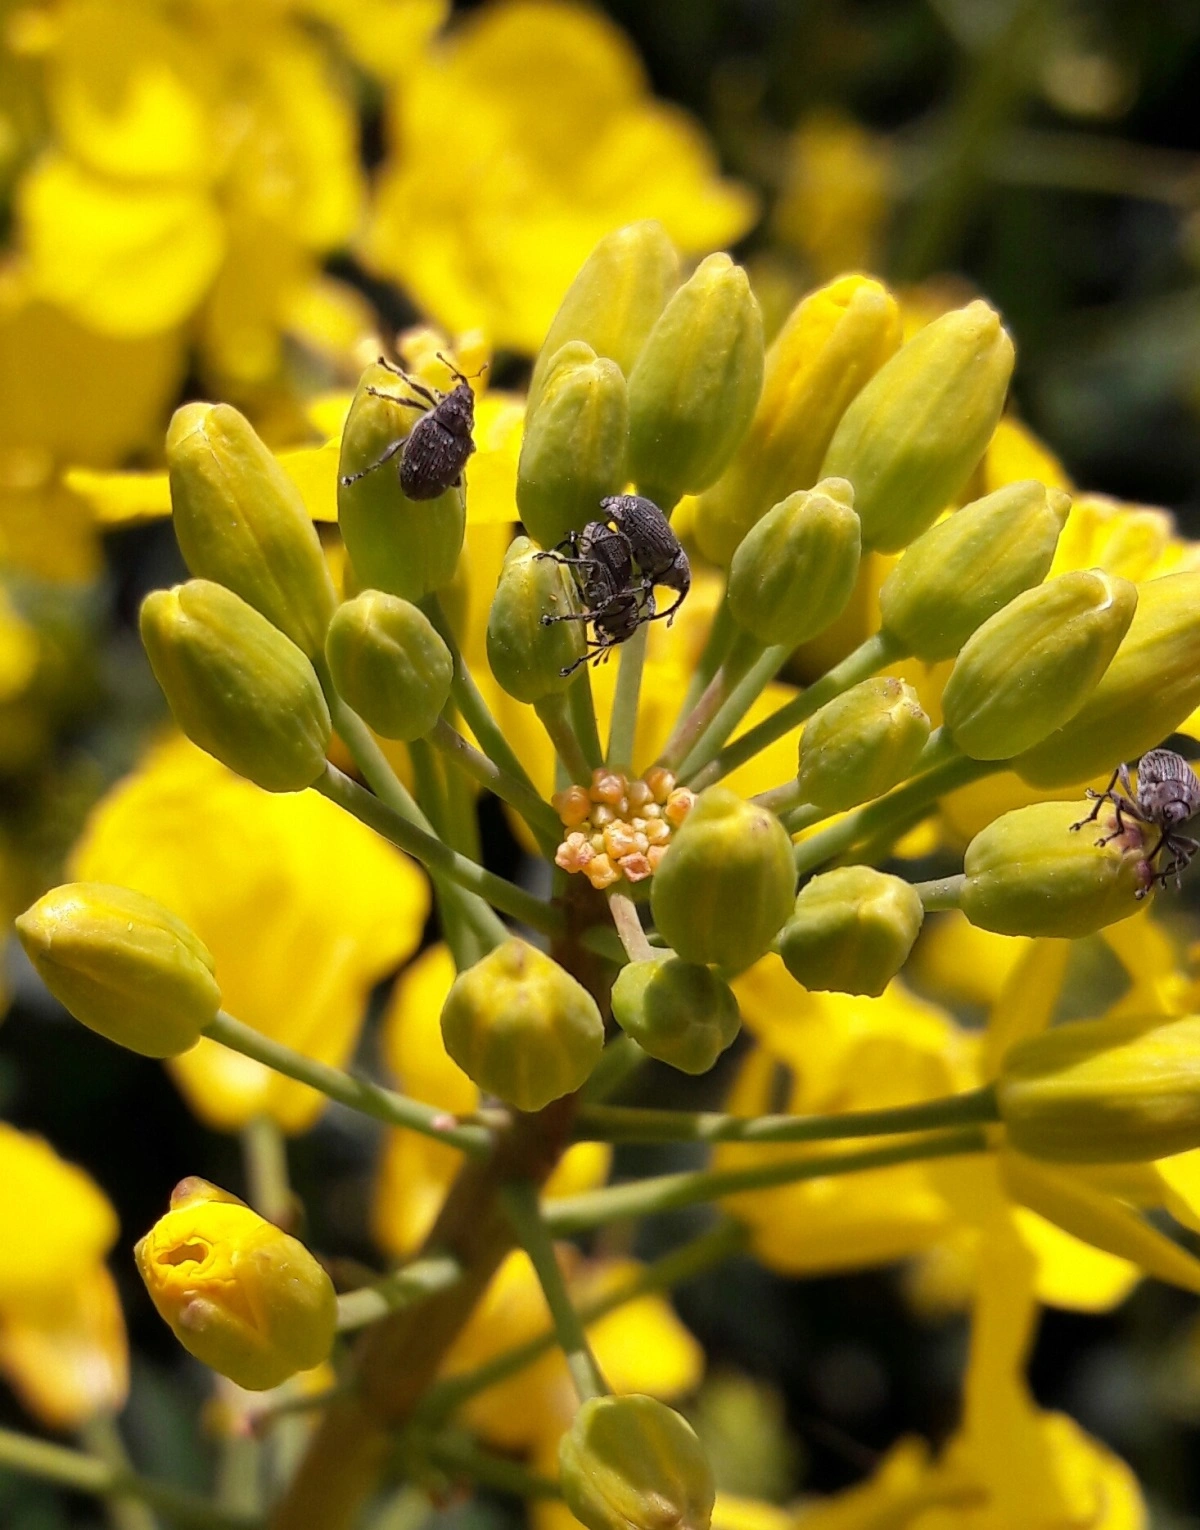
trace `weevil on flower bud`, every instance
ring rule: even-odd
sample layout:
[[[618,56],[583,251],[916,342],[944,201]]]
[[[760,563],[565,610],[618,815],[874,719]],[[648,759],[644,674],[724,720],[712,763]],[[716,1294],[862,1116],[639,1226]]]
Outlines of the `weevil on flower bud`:
[[[603,498],[599,504],[606,515],[626,537],[638,568],[650,587],[660,585],[676,592],[677,598],[673,605],[650,619],[666,618],[669,627],[676,612],[691,589],[691,570],[687,555],[659,506],[644,496],[625,494]]]
[[[656,619],[653,598],[647,578],[635,581],[632,546],[627,535],[600,522],[590,522],[581,533],[571,533],[558,547],[538,556],[556,560],[572,569],[586,608],[578,612],[544,613],[541,620],[546,627],[558,622],[591,621],[593,628],[593,645],[560,672],[565,676],[590,659],[601,662],[614,647],[628,640],[644,622]]]
[[[402,491],[410,500],[436,499],[448,489],[462,487],[464,467],[474,450],[474,396],[469,380],[438,352],[438,358],[450,369],[457,385],[445,395],[429,388],[381,356],[378,363],[399,377],[418,397],[410,398],[399,397],[372,385],[365,391],[400,406],[425,411],[408,434],[392,443],[377,460],[357,472],[340,476],[341,485],[348,486],[380,468],[400,453],[398,475]]]
[[[1070,827],[1075,831],[1096,820],[1105,802],[1113,805],[1115,822],[1112,831],[1096,839],[1095,844],[1101,847],[1126,834],[1125,815],[1159,830],[1159,841],[1145,857],[1152,866],[1164,849],[1172,857],[1165,866],[1155,871],[1149,886],[1137,889],[1136,896],[1143,899],[1155,882],[1165,886],[1173,875],[1178,888],[1181,873],[1200,849],[1200,842],[1175,830],[1200,811],[1200,783],[1185,758],[1171,750],[1155,749],[1140,758],[1136,789],[1127,762],[1116,767],[1104,791],[1087,788],[1086,795],[1095,802],[1090,814]]]

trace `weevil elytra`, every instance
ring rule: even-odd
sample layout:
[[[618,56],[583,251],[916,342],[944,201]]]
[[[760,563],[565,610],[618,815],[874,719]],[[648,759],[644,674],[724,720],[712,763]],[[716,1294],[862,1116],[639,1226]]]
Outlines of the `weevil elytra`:
[[[603,498],[599,507],[626,537],[639,570],[651,586],[658,585],[675,590],[677,597],[673,605],[658,613],[656,619],[666,617],[668,627],[690,589],[691,573],[688,558],[663,511],[652,501],[640,495],[624,494]]]
[[[406,498],[419,501],[436,498],[450,488],[462,486],[464,465],[476,448],[473,438],[474,418],[474,395],[468,378],[437,352],[456,380],[456,386],[445,395],[426,386],[381,356],[378,363],[399,377],[418,397],[406,399],[369,385],[366,392],[401,406],[425,411],[407,436],[391,444],[377,461],[357,473],[341,476],[340,483],[348,487],[400,454],[399,483]]]
[[[1149,886],[1138,891],[1137,896],[1143,898],[1158,881],[1164,886],[1173,875],[1178,888],[1180,874],[1200,848],[1200,843],[1176,830],[1200,810],[1200,782],[1183,756],[1168,749],[1155,749],[1144,754],[1138,763],[1138,780],[1135,788],[1128,763],[1117,766],[1105,790],[1098,792],[1088,787],[1085,794],[1095,803],[1089,815],[1070,827],[1075,831],[1096,820],[1105,801],[1114,807],[1115,828],[1097,839],[1096,845],[1103,845],[1125,833],[1125,817],[1159,830],[1159,841],[1145,857],[1150,866],[1164,849],[1172,857],[1151,879]]]
[[[557,548],[537,555],[552,558],[570,567],[587,608],[583,612],[541,616],[543,626],[559,621],[590,621],[593,626],[593,643],[575,663],[562,670],[564,676],[592,658],[599,662],[614,647],[626,641],[645,622],[655,619],[653,598],[647,579],[635,580],[632,550],[627,536],[599,521],[588,523],[581,533],[574,532]]]

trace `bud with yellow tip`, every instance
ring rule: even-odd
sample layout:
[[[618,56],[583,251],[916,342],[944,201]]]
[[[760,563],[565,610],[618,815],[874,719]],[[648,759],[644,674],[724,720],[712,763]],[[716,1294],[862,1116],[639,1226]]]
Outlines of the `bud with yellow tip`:
[[[190,929],[159,903],[127,888],[82,881],[53,888],[16,919],[15,928],[25,952],[47,988],[77,1020],[103,1036],[142,1055],[157,1058],[177,1056],[192,1047],[219,1010],[221,998],[210,953]]]
[[[797,306],[767,351],[762,393],[750,426],[721,478],[701,496],[696,509],[695,533],[702,552],[711,560],[726,566],[743,537],[772,504],[815,483],[835,427],[852,399],[901,343],[901,325],[897,301],[878,281],[859,275],[843,276],[807,296]]]
[[[844,479],[826,479],[810,490],[796,492],[767,512],[749,531],[732,558],[728,586],[728,606],[738,625],[763,644],[795,647],[820,633],[841,614],[855,588],[861,549],[861,528],[853,506],[853,489]]]
[[[621,1397],[605,1396],[586,1400],[559,1446],[560,1481],[568,1510],[589,1530],[709,1530],[715,1498],[714,1478],[697,1435],[682,1416],[657,1399],[635,1394]]]
[[[329,712],[312,664],[295,644],[252,607],[224,587],[205,580],[192,580],[171,590],[153,591],[141,604],[140,631],[152,669],[182,730],[193,742],[238,773],[269,791],[300,791],[322,774],[331,731]]]
[[[1011,1146],[1034,1157],[1063,1162],[1142,1162],[1200,1148],[1200,1017],[1119,1017],[1061,1024],[1014,1045],[1003,1058],[996,1086],[997,1103]]]
[[[1133,915],[1139,908],[1138,896],[1149,887],[1151,875],[1140,830],[1131,823],[1128,833],[1099,846],[1091,834],[1071,832],[1083,815],[1078,801],[1035,803],[1003,814],[977,834],[966,849],[960,908],[972,924],[999,934],[1077,938]]]
[[[878,997],[903,966],[922,926],[924,911],[920,896],[908,882],[865,866],[847,866],[816,876],[799,891],[792,916],[780,932],[778,950],[791,975],[807,989]]]
[[[556,558],[539,555],[536,545],[526,537],[517,537],[508,548],[489,615],[486,640],[489,665],[497,682],[511,697],[532,704],[565,690],[572,682],[568,672],[582,659],[586,646],[584,624],[579,621],[542,622],[545,615],[578,614],[581,610],[577,589],[568,569]]]
[[[762,385],[764,350],[762,317],[744,270],[723,253],[708,255],[688,281],[675,292],[652,329],[629,376],[629,475],[644,493],[667,508],[686,493],[696,493],[712,484],[725,468],[753,415]]]
[[[911,543],[879,591],[882,626],[909,653],[929,664],[955,656],[974,631],[1022,592],[1038,584],[1048,572],[1070,505],[1069,495],[1031,480],[1009,484],[966,506],[936,524]]]
[[[228,404],[191,403],[176,410],[167,433],[166,452],[175,533],[187,567],[194,576],[220,583],[243,598],[312,658],[322,651],[326,628],[337,600],[320,543],[299,490],[242,414]]]
[[[511,937],[457,977],[442,1008],[441,1031],[448,1054],[477,1086],[523,1111],[535,1111],[582,1086],[598,1062],[604,1043],[604,1024],[593,997],[556,962],[522,940]]]
[[[872,377],[843,414],[820,469],[821,475],[843,477],[853,482],[865,547],[884,552],[897,552],[927,528],[956,497],[981,458],[1000,417],[1014,362],[1014,348],[995,311],[979,299],[962,308],[943,315],[922,329]]]
[[[735,974],[762,956],[791,912],[796,882],[791,840],[782,824],[766,809],[746,801],[721,784],[702,791],[676,833],[653,878],[651,897],[655,924],[666,941],[684,961],[716,965]]]
[[[326,653],[336,690],[380,737],[409,741],[423,736],[433,728],[449,695],[454,663],[445,642],[417,606],[394,596],[370,589],[341,605],[335,613],[327,634]]]
[[[612,1012],[618,1024],[648,1055],[690,1074],[706,1073],[736,1038],[742,1021],[733,989],[706,966],[671,957],[630,962],[619,972],[612,989]]]
[[[910,775],[928,739],[931,725],[914,690],[901,679],[881,675],[859,683],[820,708],[806,724],[800,740],[798,784],[800,798],[829,812],[844,811],[887,792]]]
[[[190,1354],[246,1390],[267,1390],[327,1359],[333,1344],[337,1312],[336,1295],[328,1275],[299,1241],[283,1232],[234,1197],[195,1177],[176,1186],[169,1210],[135,1246],[135,1261],[157,1311]]]
[[[1070,572],[1021,594],[979,628],[965,643],[943,691],[942,704],[945,725],[957,747],[974,760],[1008,759],[1037,744],[1080,710],[1110,665],[1132,621],[1138,600],[1138,589],[1127,580],[1096,570]]]

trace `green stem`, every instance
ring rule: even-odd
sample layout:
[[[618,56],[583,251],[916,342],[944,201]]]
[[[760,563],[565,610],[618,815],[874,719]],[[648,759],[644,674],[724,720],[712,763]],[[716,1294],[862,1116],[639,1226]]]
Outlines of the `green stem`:
[[[530,1258],[549,1308],[557,1337],[581,1401],[608,1394],[608,1390],[588,1342],[582,1321],[571,1300],[551,1238],[543,1223],[537,1187],[531,1180],[512,1180],[501,1189],[500,1198],[518,1241]]]
[[[604,755],[597,724],[591,686],[589,666],[583,665],[567,693],[573,729],[590,767],[594,770],[603,766]]]
[[[735,629],[727,646],[722,661],[689,712],[682,716],[660,754],[657,763],[677,773],[721,713],[738,685],[762,658],[765,652],[763,645],[742,631]]]
[[[726,602],[723,598],[715,613],[705,646],[691,679],[673,729],[673,734],[691,713],[727,656],[738,630]]]
[[[115,1419],[109,1412],[101,1412],[84,1421],[80,1431],[80,1439],[85,1450],[93,1454],[115,1470],[125,1473],[133,1469]],[[113,1495],[106,1500],[106,1515],[112,1530],[158,1530],[159,1522],[147,1503],[136,1497],[127,1495]]]
[[[562,693],[552,693],[534,703],[534,709],[553,745],[558,757],[571,780],[576,783],[586,785],[591,781],[592,770],[573,727],[567,696]],[[563,832],[560,824],[558,833],[560,839]]]
[[[887,665],[905,656],[902,645],[881,631],[866,640],[857,649],[814,684],[721,750],[683,783],[698,791],[719,780],[809,717],[824,704]]]
[[[686,779],[711,762],[719,753],[729,737],[789,657],[791,650],[783,646],[773,646],[766,649],[737,684],[681,767],[680,775]]]
[[[330,764],[312,786],[430,870],[445,876],[504,912],[549,936],[562,933],[562,913],[533,895],[464,857],[435,837],[416,827]]]
[[[442,752],[469,777],[520,813],[537,837],[553,846],[561,836],[561,826],[552,807],[534,791],[478,750],[444,719],[440,718],[428,738],[430,743]]]
[[[645,961],[654,959],[655,953],[648,940],[635,904],[626,894],[611,891],[608,896],[609,907],[616,930],[629,961]]]
[[[612,769],[629,771],[633,767],[637,720],[641,683],[649,632],[648,625],[643,623],[621,647],[618,674],[611,717],[606,761]]]
[[[950,910],[959,908],[966,879],[962,874],[913,884],[914,889],[920,897],[925,911]]]
[[[484,1128],[462,1124],[433,1107],[303,1055],[245,1025],[222,1011],[204,1029],[205,1036],[290,1078],[307,1085],[339,1103],[389,1125],[410,1129],[476,1156],[487,1157],[492,1146],[490,1133]]]
[[[223,1511],[205,1499],[186,1490],[142,1476],[130,1470],[114,1466],[96,1456],[9,1430],[0,1428],[0,1467],[54,1483],[69,1490],[107,1497],[137,1498],[185,1530],[259,1530],[261,1522],[257,1517]]]
[[[455,1474],[465,1475],[475,1483],[518,1498],[558,1499],[563,1496],[558,1482],[530,1470],[516,1461],[482,1449],[469,1437],[455,1434],[441,1437],[430,1443],[426,1450],[427,1457],[432,1463]]]
[[[364,1327],[381,1319],[389,1313],[411,1306],[456,1283],[463,1273],[459,1262],[450,1255],[430,1255],[414,1260],[373,1285],[343,1294],[338,1299],[338,1332],[345,1332]]]
[[[793,836],[829,817],[829,812],[813,804],[803,803],[796,807],[778,815],[789,834]]]
[[[989,1085],[972,1091],[899,1107],[813,1116],[772,1115],[744,1117],[721,1113],[647,1109],[591,1104],[580,1106],[574,1132],[578,1139],[614,1142],[665,1142],[670,1141],[766,1143],[824,1141],[917,1132],[999,1120],[994,1089]]]
[[[786,822],[786,815],[793,813],[798,809],[809,805],[801,790],[798,780],[793,779],[766,791],[759,793],[751,799],[754,803],[767,809]]]
[[[669,1289],[694,1277],[742,1251],[748,1244],[747,1230],[740,1224],[728,1219],[640,1269],[603,1296],[579,1308],[579,1319],[587,1326],[642,1296]],[[497,1354],[473,1370],[434,1383],[423,1399],[416,1418],[434,1425],[452,1416],[468,1399],[518,1374],[555,1346],[558,1337],[552,1327],[541,1334]]]
[[[416,801],[430,829],[436,836],[464,854],[471,853],[452,832],[448,817],[448,807],[442,775],[432,750],[419,739],[410,741],[406,746],[412,766]]]
[[[619,1033],[607,1041],[599,1062],[581,1090],[581,1099],[600,1103],[615,1093],[649,1061],[648,1056],[631,1037]]]
[[[638,1180],[571,1197],[551,1199],[543,1206],[543,1222],[548,1232],[557,1237],[571,1236],[614,1221],[632,1219],[712,1201],[727,1195],[936,1158],[988,1151],[987,1137],[982,1127],[939,1133],[883,1147],[837,1153],[823,1153],[748,1169],[687,1171]]]
[[[286,1139],[275,1117],[261,1112],[250,1119],[241,1133],[242,1154],[249,1204],[267,1220],[287,1231],[295,1220],[295,1205],[289,1179]]]

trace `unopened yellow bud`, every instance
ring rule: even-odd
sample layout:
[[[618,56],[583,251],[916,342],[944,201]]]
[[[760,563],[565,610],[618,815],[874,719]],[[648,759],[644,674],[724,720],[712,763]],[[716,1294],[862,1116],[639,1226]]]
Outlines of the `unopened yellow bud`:
[[[408,741],[422,737],[433,728],[449,695],[454,663],[445,642],[419,608],[393,595],[368,590],[339,607],[331,621],[325,648],[334,683],[339,693],[380,737]]]
[[[367,367],[362,376],[343,429],[339,467],[338,508],[339,527],[358,587],[378,589],[414,602],[451,583],[465,534],[465,495],[462,487],[452,487],[433,499],[410,500],[401,490],[399,476],[403,448],[384,462],[384,454],[399,442],[406,441],[424,408],[403,407],[390,399],[412,397],[412,390],[391,370],[378,364]],[[348,484],[341,480],[365,474]]]
[[[234,1197],[195,1177],[176,1186],[169,1210],[135,1246],[135,1262],[157,1310],[182,1345],[199,1360],[247,1390],[267,1390],[327,1359],[333,1344],[337,1309],[335,1292],[328,1275],[300,1242],[280,1230]]]
[[[1136,758],[1173,732],[1200,702],[1200,571],[1190,571],[1141,583],[1137,611],[1114,660],[1081,709],[1071,719],[1014,763],[1024,780],[1038,787],[1052,787],[1085,781],[1112,768],[1116,763]]]
[[[604,1043],[604,1025],[593,997],[557,963],[520,939],[511,938],[458,976],[445,1002],[440,1018],[447,1053],[480,1088],[525,1111],[535,1111],[582,1086],[598,1062]]]
[[[646,219],[613,231],[600,240],[580,269],[552,321],[535,365],[529,389],[528,410],[534,411],[552,358],[569,341],[584,341],[597,356],[610,358],[628,377],[645,340],[679,281],[679,257],[661,223]]]
[[[878,997],[904,964],[920,930],[924,913],[920,897],[909,883],[866,866],[848,866],[817,876],[802,888],[796,900],[793,914],[779,935],[779,952],[791,975],[807,989]]]
[[[638,961],[627,964],[618,975],[612,990],[612,1013],[618,1024],[648,1055],[690,1074],[706,1073],[736,1038],[742,1024],[737,1001],[731,987],[705,966],[669,957],[663,960]]]
[[[1150,885],[1151,871],[1145,857],[1145,845],[1137,825],[1101,847],[1091,832],[1071,832],[1084,815],[1077,802],[1042,802],[1012,810],[985,827],[970,843],[964,857],[965,878],[959,907],[973,925],[1001,934],[1077,938],[1129,917],[1141,906],[1136,898]]]
[[[1040,583],[1048,571],[1070,506],[1070,496],[1031,480],[1008,485],[966,506],[934,526],[911,543],[882,586],[879,597],[883,628],[898,640],[904,651],[930,664],[955,656],[974,631],[1023,591]]]
[[[751,419],[761,391],[764,359],[762,317],[744,270],[723,253],[708,256],[669,301],[646,340],[629,378],[629,475],[646,495],[664,506],[672,506],[684,494],[706,489],[722,473]]]
[[[1120,1017],[1065,1023],[1016,1044],[1004,1056],[996,1088],[998,1106],[1012,1146],[1034,1157],[1067,1162],[1140,1162],[1200,1148],[1200,1017]]]
[[[626,482],[628,407],[625,378],[614,361],[596,356],[578,342],[571,342],[550,361],[536,409],[527,415],[518,469],[517,503],[524,526],[545,547],[550,548],[598,517],[600,499],[619,492]]]
[[[810,490],[796,492],[770,510],[750,530],[733,555],[728,584],[728,604],[737,624],[763,644],[795,647],[820,633],[841,614],[854,590],[860,561],[861,528],[853,506],[853,492],[846,480],[826,479]]]
[[[867,679],[819,709],[804,727],[800,743],[798,785],[803,800],[830,812],[845,810],[883,794],[909,776],[929,737],[930,723],[914,690],[904,681],[886,676]]]
[[[210,953],[189,928],[159,904],[130,889],[103,884],[85,882],[62,885],[46,893],[14,922],[25,952],[47,988],[77,1020],[103,1036],[142,1055],[157,1058],[176,1056],[192,1047],[218,1012],[221,998]]]
[[[696,508],[695,532],[700,548],[709,559],[726,567],[742,538],[771,505],[815,483],[837,423],[854,396],[901,344],[901,324],[897,302],[882,284],[862,275],[843,276],[801,300],[767,351],[762,393],[751,423],[721,479],[702,495]]]
[[[720,784],[702,792],[674,836],[653,878],[651,899],[655,923],[668,944],[684,961],[716,965],[735,974],[761,957],[791,912],[796,881],[791,840],[779,820],[762,807],[745,801]]]
[[[320,654],[336,598],[320,543],[299,490],[241,413],[227,404],[192,403],[175,410],[167,436],[166,451],[175,533],[188,569],[195,576],[217,582],[234,591],[295,642],[310,658]]]
[[[224,587],[201,579],[171,589],[154,591],[141,604],[140,631],[152,669],[182,730],[199,746],[238,773],[269,791],[298,791],[310,785],[323,770],[332,726],[314,667],[295,644],[252,607]]]
[[[927,528],[957,496],[981,458],[1000,417],[1014,361],[1013,345],[994,310],[978,299],[933,321],[919,332],[876,373],[848,407],[837,428],[820,470],[822,476],[846,477],[853,485],[865,546],[882,552],[897,552]]]
[[[1096,570],[1071,572],[1019,595],[968,638],[942,693],[943,720],[956,745],[968,756],[981,760],[1007,759],[1038,743],[1080,710],[1109,667],[1134,616],[1138,598],[1137,588],[1127,580]]]
[[[576,585],[567,567],[553,557],[539,556],[537,546],[526,537],[517,537],[507,551],[489,617],[487,632],[488,663],[497,681],[506,692],[522,702],[533,703],[560,692],[572,683],[569,672],[582,658],[586,647],[584,623],[575,619],[544,624],[543,616],[577,615],[581,609]]]
[[[583,1403],[559,1447],[560,1479],[567,1508],[589,1530],[709,1530],[715,1497],[714,1480],[700,1441],[688,1423],[674,1410],[649,1396],[597,1397]]]

